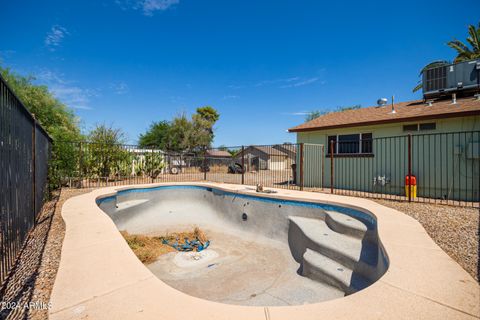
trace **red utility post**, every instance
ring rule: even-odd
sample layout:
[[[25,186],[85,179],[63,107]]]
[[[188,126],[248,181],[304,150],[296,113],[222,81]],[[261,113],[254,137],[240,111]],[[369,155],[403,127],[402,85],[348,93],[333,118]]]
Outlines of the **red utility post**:
[[[245,150],[244,146],[242,146],[241,152],[242,154],[242,158],[241,160],[242,170],[241,183],[243,186],[244,182],[245,166],[245,161],[244,156],[245,156],[244,152]]]
[[[409,179],[411,179],[412,173],[412,157],[411,152],[412,142],[412,138],[411,134],[408,134],[408,175]],[[411,202],[411,180],[408,185],[408,201]]]

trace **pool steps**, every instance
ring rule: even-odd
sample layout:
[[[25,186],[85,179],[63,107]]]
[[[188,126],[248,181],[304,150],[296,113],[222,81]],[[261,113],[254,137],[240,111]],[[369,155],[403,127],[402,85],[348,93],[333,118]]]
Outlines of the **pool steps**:
[[[130,200],[121,202],[117,202],[116,206],[116,210],[119,211],[138,206],[145,203],[149,201],[148,199],[139,199],[137,200]]]
[[[350,294],[362,289],[375,281],[378,258],[378,246],[375,240],[373,227],[359,220],[338,212],[325,211],[325,220],[321,219],[296,216],[290,216],[289,243],[294,257],[301,265],[301,274],[310,278],[341,289],[346,294]]]
[[[307,249],[303,257],[302,275],[307,277],[324,283],[332,286],[338,288],[346,294],[351,294],[368,286],[370,282],[363,277],[354,275],[352,270],[346,267],[342,264],[323,255],[315,251]],[[357,280],[351,281],[353,276]]]
[[[362,239],[365,235],[368,229],[366,224],[348,215],[333,211],[325,211],[326,213],[325,221],[329,228],[337,232],[357,238]]]

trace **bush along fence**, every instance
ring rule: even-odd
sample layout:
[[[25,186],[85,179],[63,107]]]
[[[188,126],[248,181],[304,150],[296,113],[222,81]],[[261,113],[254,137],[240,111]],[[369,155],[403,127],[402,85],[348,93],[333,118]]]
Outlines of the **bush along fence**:
[[[210,181],[215,182],[252,185],[260,184],[267,187],[326,192],[366,197],[438,203],[467,206],[479,206],[480,198],[480,131],[467,132],[408,135],[395,137],[373,138],[354,141],[336,141],[333,137],[328,145],[300,143],[296,144],[256,145],[207,149],[188,153],[174,153],[152,148],[142,148],[132,145],[104,145],[85,142],[60,142],[56,148],[70,153],[69,166],[63,168],[57,174],[60,178],[60,184],[73,187],[98,187],[119,185],[166,182]]]
[[[0,261],[0,287],[4,282],[13,266],[29,232],[34,226],[46,195],[48,175],[48,164],[51,147],[51,139],[45,131],[36,121],[9,87],[0,74],[0,250],[1,254]]]

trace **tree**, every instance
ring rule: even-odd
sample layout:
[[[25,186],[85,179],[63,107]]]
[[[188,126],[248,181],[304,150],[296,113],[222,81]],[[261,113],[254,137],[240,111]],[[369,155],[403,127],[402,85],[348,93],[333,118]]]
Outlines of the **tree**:
[[[210,106],[197,108],[196,112],[190,119],[183,113],[173,118],[172,121],[165,121],[154,122],[145,133],[140,135],[139,144],[142,147],[156,147],[165,151],[184,152],[199,152],[205,148],[210,147],[214,137],[214,125],[220,116],[216,110]]]
[[[125,169],[128,170],[125,166],[128,162],[129,152],[123,148],[122,144],[125,144],[125,133],[119,128],[115,128],[102,124],[97,124],[94,129],[92,129],[88,135],[88,149],[87,168],[89,169],[91,177],[102,178],[108,178],[113,175],[120,175],[125,174]]]
[[[210,106],[203,106],[205,107],[200,107],[196,109],[196,111],[198,115],[199,116],[206,121],[207,121],[213,125],[215,122],[219,120],[220,116],[216,109]]]
[[[53,138],[62,139],[63,135],[68,135],[68,138],[80,138],[81,136],[78,124],[78,120],[73,111],[61,102],[48,90],[47,86],[33,84],[35,76],[22,76],[11,71],[7,68],[0,67],[0,72],[8,84],[23,103],[26,108],[34,115],[36,119],[41,125]]]
[[[354,104],[356,105],[346,106],[338,106],[335,112],[340,112],[344,111],[360,109],[362,107],[361,104]]]
[[[163,121],[153,122],[145,133],[140,135],[139,140],[139,144],[142,148],[151,147],[156,147],[165,150],[168,142],[169,134],[171,127],[170,123],[164,120]]]
[[[38,122],[47,132],[52,138],[54,142],[52,146],[52,156],[49,165],[49,181],[51,189],[58,187],[61,183],[60,178],[65,177],[72,177],[78,174],[78,149],[73,143],[60,143],[60,141],[78,141],[83,139],[79,126],[79,120],[71,109],[57,99],[49,90],[47,86],[39,85],[34,84],[35,76],[23,76],[11,71],[9,68],[4,68],[0,67],[0,72],[7,83],[22,102],[25,107],[32,113]]]
[[[466,44],[459,40],[455,39],[447,43],[448,46],[456,51],[457,55],[453,61],[455,63],[466,61],[474,59],[480,58],[480,21],[477,27],[473,25],[469,25],[468,29],[469,37],[466,39],[471,48]],[[421,78],[425,70],[436,67],[444,66],[450,64],[451,62],[444,60],[438,60],[430,63],[423,67],[419,74],[420,79]],[[417,84],[412,91],[415,92],[423,88],[422,78],[417,83]]]
[[[192,138],[191,145],[191,150],[209,148],[214,138],[213,126],[220,117],[218,113],[215,109],[210,106],[203,107],[197,108],[196,113],[192,117],[192,127],[193,131],[191,137]]]
[[[305,122],[307,122],[315,119],[319,117],[325,113],[319,110],[315,110],[310,112],[305,116]]]
[[[191,149],[191,144],[193,132],[192,126],[192,122],[188,120],[186,114],[181,114],[173,119],[170,125],[171,125],[168,136],[167,143],[165,144],[166,150],[170,151],[181,152],[186,151]]]
[[[455,39],[447,43],[448,46],[456,51],[457,51],[457,55],[455,59],[454,58],[454,63],[456,63],[470,60],[480,58],[480,21],[477,27],[474,25],[469,25],[468,30],[469,35],[466,39],[471,48],[466,44],[459,40]]]
[[[306,115],[305,122],[307,122],[315,119],[321,116],[331,113],[336,112],[340,112],[344,111],[353,110],[361,108],[361,104],[355,104],[357,105],[347,106],[338,106],[334,111],[330,110],[324,111],[316,110],[312,111]]]

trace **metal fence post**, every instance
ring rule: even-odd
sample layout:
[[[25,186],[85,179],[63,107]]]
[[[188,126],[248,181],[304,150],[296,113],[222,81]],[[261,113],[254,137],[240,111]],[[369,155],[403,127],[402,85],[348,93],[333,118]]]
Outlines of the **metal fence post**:
[[[36,208],[36,156],[36,121],[34,117],[33,121],[32,132],[32,186],[33,202],[32,200],[33,208],[33,224],[36,225],[36,213],[37,215]]]
[[[411,152],[412,148],[412,138],[411,134],[408,134],[408,183],[408,201],[411,202],[411,184],[412,166],[412,156]]]
[[[324,145],[321,145],[321,160],[322,164],[321,167],[321,188],[323,192],[324,186],[324,180],[325,162],[325,156]]]
[[[304,143],[300,143],[300,190],[302,191],[304,188]]]
[[[205,147],[203,154],[203,168],[204,176],[204,180],[207,180],[207,170],[206,165],[207,167],[206,158],[207,151]]]
[[[83,157],[82,142],[80,142],[79,145],[79,178],[82,179],[81,181],[79,181],[80,184],[84,183],[83,182],[82,176],[83,178]]]
[[[153,185],[154,181],[154,167],[155,163],[154,158],[154,152],[153,147],[154,146],[150,147],[152,152],[151,154],[150,165],[150,174],[151,182]]]
[[[243,185],[244,184],[244,180],[245,170],[246,172],[245,167],[245,158],[244,160],[245,155],[244,153],[245,149],[243,145],[242,146],[242,150],[241,148],[242,157],[241,161],[242,169],[241,184]]]
[[[330,142],[330,191],[333,195],[334,191],[334,146],[335,148],[333,139]]]

